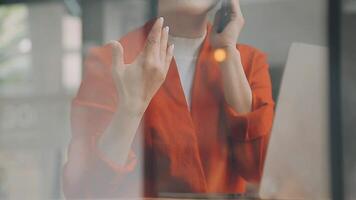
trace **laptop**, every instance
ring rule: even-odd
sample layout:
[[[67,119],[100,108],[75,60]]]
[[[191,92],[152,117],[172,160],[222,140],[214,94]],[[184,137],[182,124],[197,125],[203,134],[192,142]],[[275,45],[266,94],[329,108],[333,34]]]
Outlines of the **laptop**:
[[[285,200],[294,199],[311,199],[315,200],[319,199],[324,200],[331,199],[329,191],[329,154],[328,137],[329,133],[328,90],[328,49],[324,47],[299,43],[294,43],[290,49],[286,66],[282,80],[275,117],[266,157],[264,168],[264,172],[260,186],[259,193],[260,198],[265,199],[281,199]]]

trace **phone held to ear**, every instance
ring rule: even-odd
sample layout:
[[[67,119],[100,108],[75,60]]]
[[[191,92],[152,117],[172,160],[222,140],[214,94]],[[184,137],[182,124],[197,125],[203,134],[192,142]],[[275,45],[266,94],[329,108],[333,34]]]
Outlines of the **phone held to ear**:
[[[221,8],[217,11],[218,13],[217,18],[218,16],[217,32],[217,33],[221,33],[229,22],[231,18],[231,5],[230,1],[232,0],[222,0],[222,4]]]

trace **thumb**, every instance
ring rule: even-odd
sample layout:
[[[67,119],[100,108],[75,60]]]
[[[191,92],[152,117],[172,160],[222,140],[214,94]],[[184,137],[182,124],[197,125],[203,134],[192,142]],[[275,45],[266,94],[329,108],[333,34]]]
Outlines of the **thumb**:
[[[112,57],[113,67],[118,68],[120,68],[124,66],[124,50],[120,42],[114,40],[110,42],[110,43],[113,49],[112,53]]]

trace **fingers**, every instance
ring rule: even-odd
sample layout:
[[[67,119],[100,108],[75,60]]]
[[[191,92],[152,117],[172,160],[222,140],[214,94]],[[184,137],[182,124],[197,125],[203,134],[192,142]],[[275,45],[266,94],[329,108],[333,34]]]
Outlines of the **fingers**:
[[[153,55],[157,53],[159,53],[161,37],[162,30],[163,24],[163,18],[161,17],[157,19],[152,28],[147,38],[145,50],[145,53],[149,55]]]
[[[162,69],[166,71],[168,71],[169,66],[172,60],[173,56],[174,45],[168,45],[169,35],[169,27],[167,26],[163,28],[162,29],[164,20],[162,17],[159,17],[153,26],[147,38],[147,40],[143,58],[147,61],[150,61],[146,63],[155,63],[154,66],[158,66]]]
[[[165,71],[168,72],[169,67],[171,63],[173,56],[174,48],[174,44],[171,44],[167,49],[167,51],[165,59],[165,67],[166,67]]]
[[[118,68],[119,68],[123,67],[124,63],[124,51],[122,46],[120,42],[114,40],[109,43],[112,45],[113,51],[112,50],[113,55],[112,59],[113,65],[113,67]]]
[[[231,0],[231,5],[232,17],[237,17],[238,19],[242,19],[243,21],[243,16],[240,5],[240,1],[238,0]]]
[[[167,25],[164,29],[163,27],[162,34],[160,44],[160,55],[161,59],[164,59],[166,56],[168,46],[168,42],[169,28]]]

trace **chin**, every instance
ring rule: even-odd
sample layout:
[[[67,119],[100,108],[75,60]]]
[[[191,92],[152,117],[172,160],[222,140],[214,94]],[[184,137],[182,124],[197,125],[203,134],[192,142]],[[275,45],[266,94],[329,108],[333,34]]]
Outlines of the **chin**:
[[[208,13],[210,10],[214,8],[219,1],[220,0],[159,0],[159,5],[161,10],[166,13],[170,13],[172,12],[176,13],[180,13],[188,15],[200,15]]]

